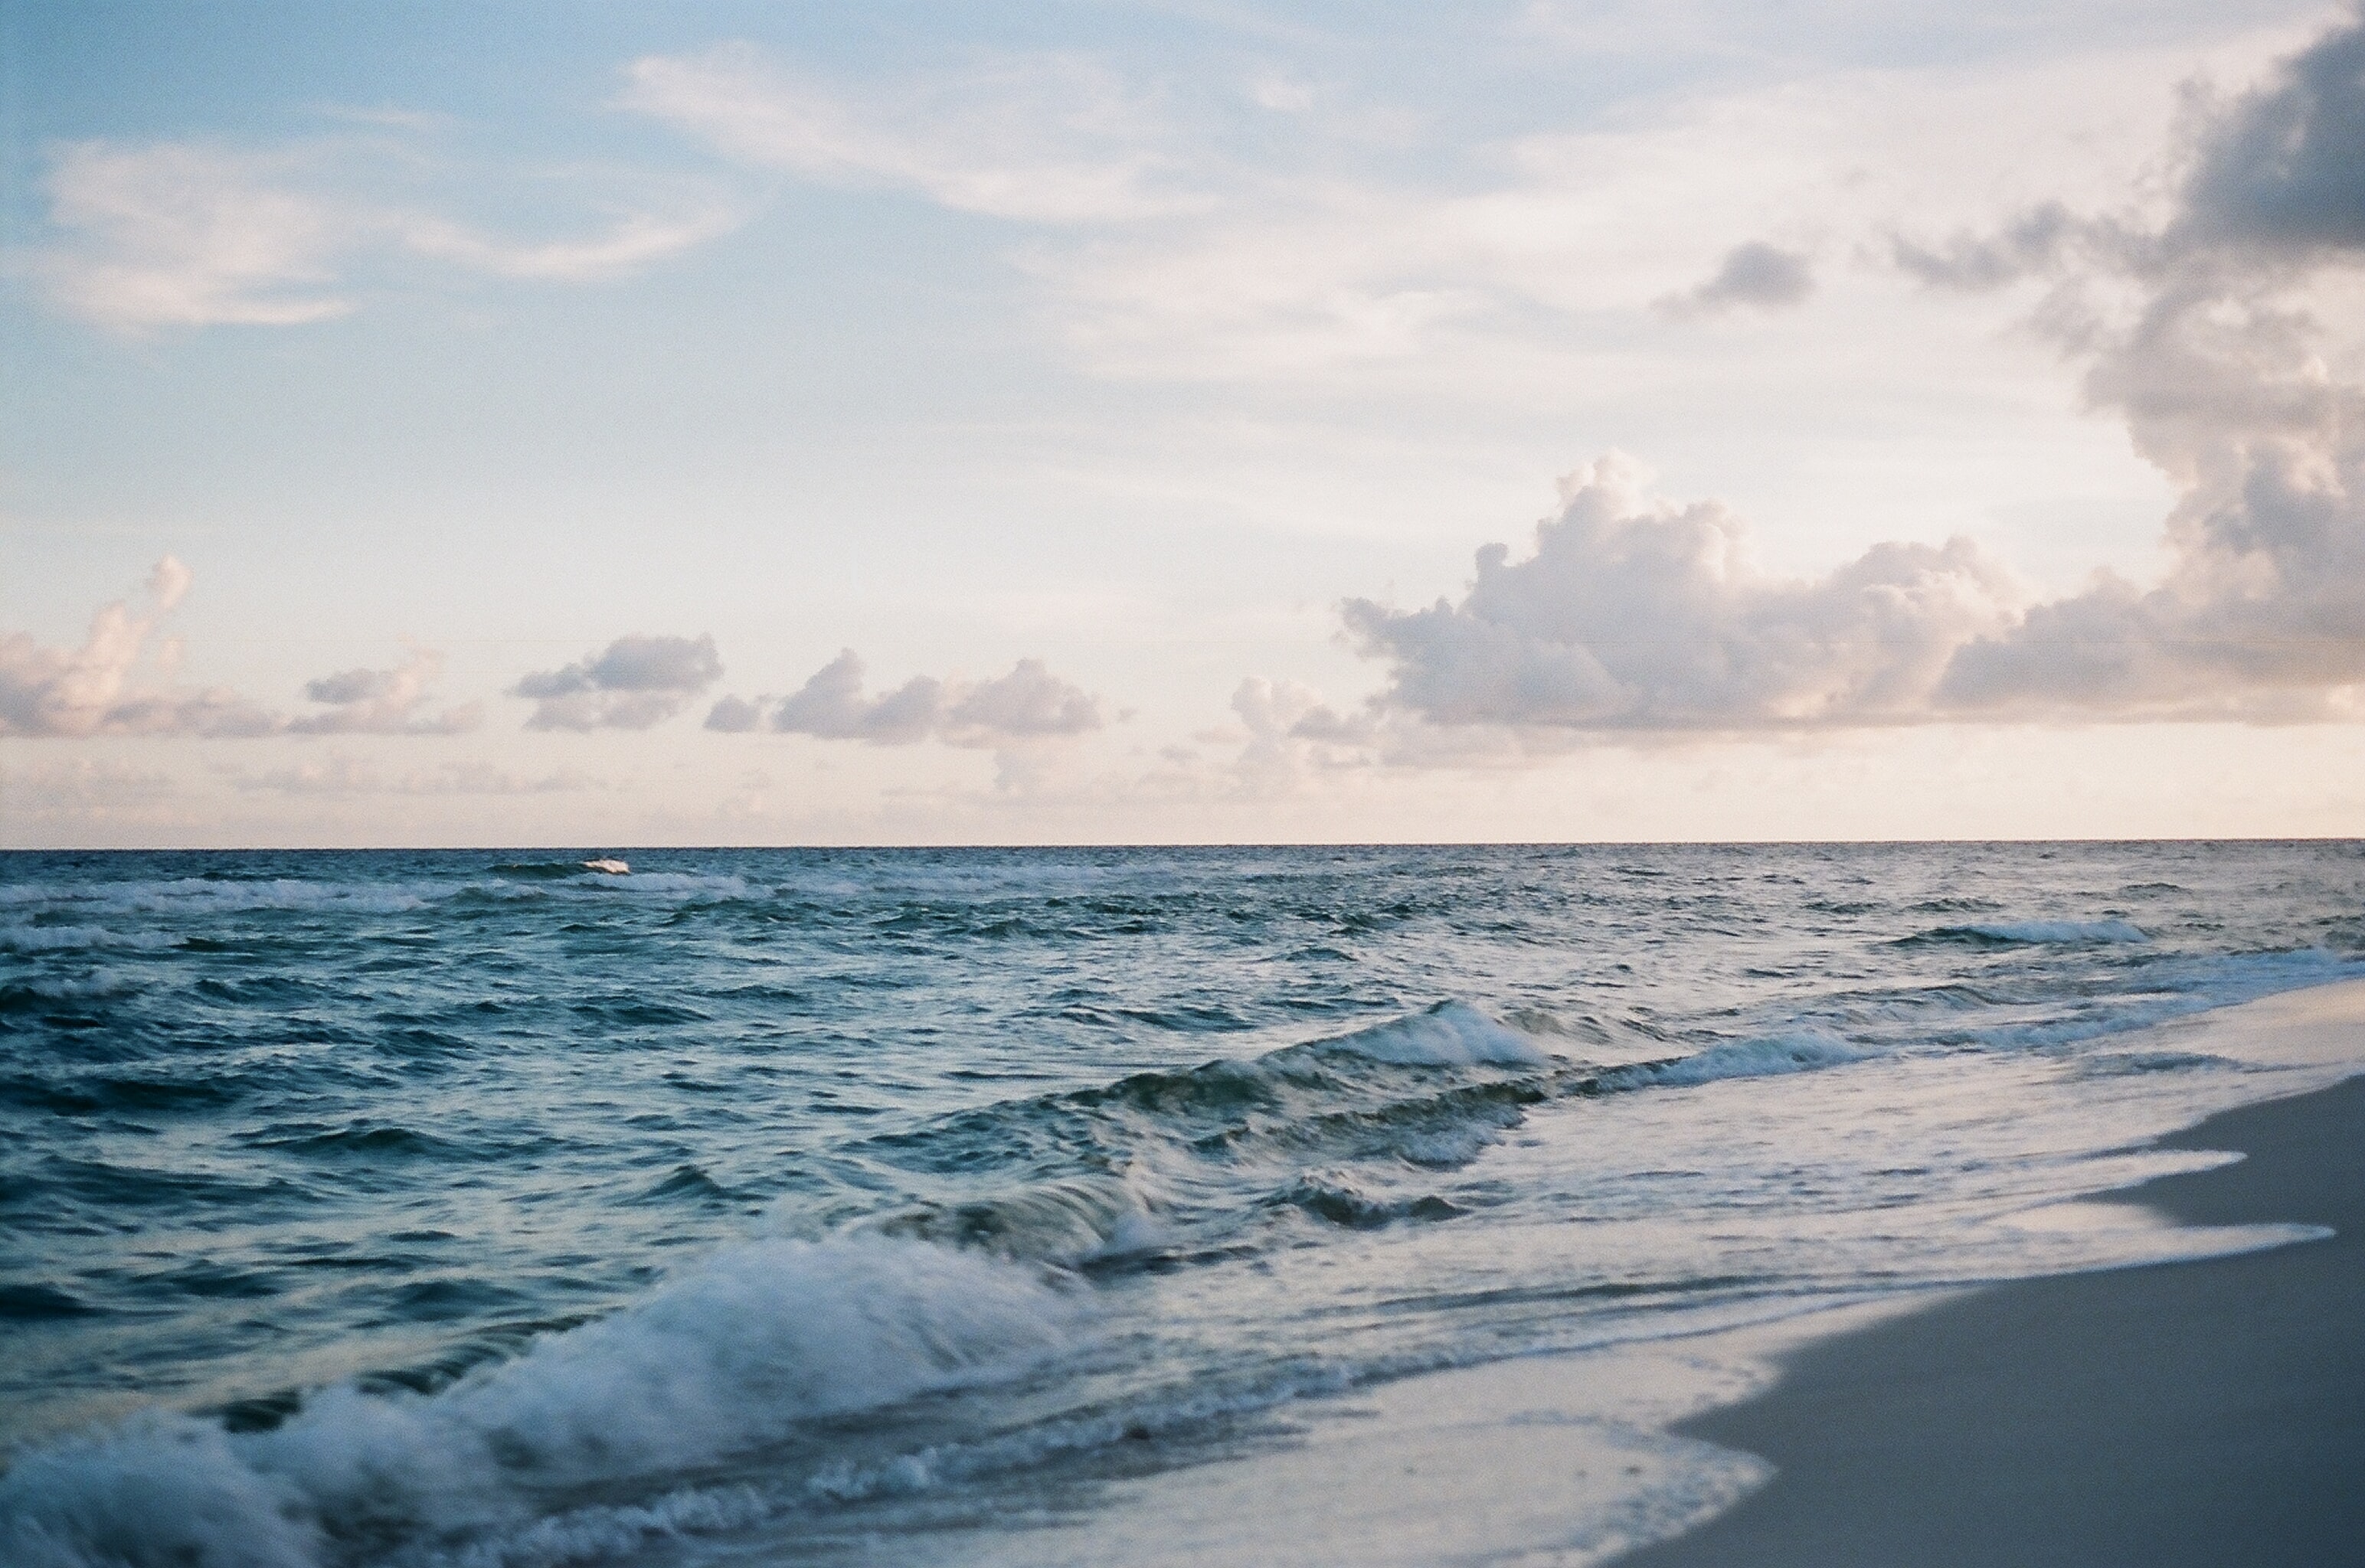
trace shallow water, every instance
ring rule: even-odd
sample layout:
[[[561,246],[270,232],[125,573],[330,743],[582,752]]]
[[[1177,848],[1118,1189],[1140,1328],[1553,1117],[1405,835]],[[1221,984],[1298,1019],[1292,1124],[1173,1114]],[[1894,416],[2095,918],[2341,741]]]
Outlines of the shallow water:
[[[2287,1065],[2148,1049],[2127,1031],[2202,1008],[2365,972],[2365,849],[2326,844],[817,852],[628,851],[629,876],[586,869],[598,852],[6,855],[0,870],[0,1537],[12,1561],[322,1563],[960,1559],[970,1531],[1021,1513],[1086,1522],[1110,1483],[1287,1443],[1306,1401],[1433,1368],[1693,1331],[1895,1292],[2255,1243],[2036,1207],[2191,1163],[2141,1139],[2298,1081]]]

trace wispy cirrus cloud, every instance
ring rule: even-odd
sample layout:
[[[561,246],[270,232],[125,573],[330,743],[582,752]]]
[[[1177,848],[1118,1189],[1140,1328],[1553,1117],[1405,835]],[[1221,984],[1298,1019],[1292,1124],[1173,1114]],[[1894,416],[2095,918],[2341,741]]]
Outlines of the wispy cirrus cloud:
[[[963,72],[913,77],[854,92],[796,73],[748,45],[734,44],[701,55],[644,57],[629,66],[623,105],[698,137],[734,159],[825,184],[910,189],[956,210],[1056,225],[1125,223],[1205,207],[1206,198],[1190,188],[1188,162],[1169,145],[1151,97],[1114,71],[1082,55],[1049,53],[1008,57]]]
[[[420,160],[390,157],[382,142],[328,140],[259,149],[194,140],[134,141],[89,140],[51,148],[46,237],[30,251],[28,266],[57,309],[122,333],[226,325],[290,327],[338,318],[357,308],[363,280],[401,262],[429,263],[495,277],[583,285],[630,274],[729,231],[742,218],[739,205],[705,183],[676,182],[656,199],[617,200],[617,193],[586,193],[596,215],[586,231],[554,239],[494,233],[439,212],[429,196],[398,188]]]
[[[2081,120],[2125,122],[2121,62],[2099,104],[2093,66],[2025,65],[2002,74],[1825,70],[1817,79],[1665,97],[1644,115],[1486,115],[1461,126],[1262,62],[1227,80],[1148,62],[1051,50],[977,57],[928,70],[835,77],[742,43],[701,53],[646,56],[629,66],[621,105],[686,132],[734,162],[828,186],[894,190],[1010,225],[1010,264],[1038,284],[1048,316],[1082,364],[1102,375],[1161,379],[1305,383],[1400,363],[1435,387],[1444,365],[1502,384],[1506,366],[1599,358],[1597,328],[1606,316],[1680,317],[1794,307],[1822,292],[1814,237],[1861,230],[1929,207],[1964,208],[1955,191],[1985,188],[2099,132]],[[2035,121],[2056,134],[2034,148],[2005,144],[1995,126]]]

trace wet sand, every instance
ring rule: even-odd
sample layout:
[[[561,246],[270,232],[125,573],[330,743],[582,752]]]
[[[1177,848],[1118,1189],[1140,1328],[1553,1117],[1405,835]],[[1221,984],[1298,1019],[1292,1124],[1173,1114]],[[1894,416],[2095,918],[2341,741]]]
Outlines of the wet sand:
[[[2192,1224],[2301,1221],[2333,1227],[2335,1237],[2231,1258],[2002,1284],[1796,1350],[1768,1393],[1680,1423],[1678,1432],[1771,1459],[1778,1473],[1765,1487],[1694,1531],[1619,1558],[1620,1568],[2153,1568],[2365,1564],[2365,1078],[2311,1095],[2233,1111],[2162,1141],[2164,1147],[2243,1150],[2249,1158],[2222,1169],[2163,1179],[2122,1196]]]

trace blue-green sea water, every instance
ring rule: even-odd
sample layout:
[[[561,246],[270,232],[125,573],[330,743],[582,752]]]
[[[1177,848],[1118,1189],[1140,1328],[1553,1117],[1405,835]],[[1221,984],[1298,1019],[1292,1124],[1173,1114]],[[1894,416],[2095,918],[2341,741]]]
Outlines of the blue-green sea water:
[[[2161,1230],[1999,1223],[2176,1166],[2145,1140],[2225,1105],[2292,1092],[2291,1064],[2147,1048],[2146,1024],[2365,972],[2365,846],[2326,843],[2000,846],[6,854],[0,876],[0,1559],[30,1565],[961,1561],[963,1540],[1028,1510],[1078,1523],[1114,1484],[1286,1442],[1306,1400],[1441,1367],[1695,1331],[1881,1294],[2170,1256],[2192,1245]]]

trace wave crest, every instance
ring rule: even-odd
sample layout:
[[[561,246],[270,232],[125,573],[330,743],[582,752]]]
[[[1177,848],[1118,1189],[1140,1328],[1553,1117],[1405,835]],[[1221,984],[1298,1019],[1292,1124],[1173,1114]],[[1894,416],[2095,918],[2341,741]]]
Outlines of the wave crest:
[[[1938,927],[1901,940],[1901,945],[1943,944],[1998,946],[2085,946],[2147,943],[2150,936],[2133,924],[2119,918],[2097,921],[2038,920],[1968,923]]]

